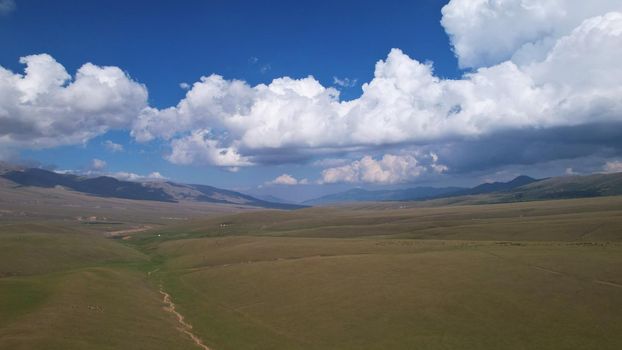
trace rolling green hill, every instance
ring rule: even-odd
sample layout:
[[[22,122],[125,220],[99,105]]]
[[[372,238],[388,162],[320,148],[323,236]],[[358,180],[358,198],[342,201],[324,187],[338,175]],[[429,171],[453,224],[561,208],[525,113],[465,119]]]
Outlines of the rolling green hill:
[[[583,176],[571,176],[555,177],[532,183],[519,187],[512,191],[512,196],[517,199],[526,200],[560,199],[565,198],[577,198],[622,195],[622,173],[614,173],[612,174],[598,174]]]
[[[0,179],[0,349],[478,349],[619,349],[622,345],[622,235],[622,196],[545,200],[551,188],[558,188],[557,194],[600,184],[598,195],[609,195],[617,185],[617,176],[602,176],[543,180],[506,192],[407,202],[367,202],[288,211],[260,210],[255,207],[218,203],[145,201],[93,196],[61,188],[17,187],[6,179]],[[518,193],[530,193],[534,201],[489,204],[485,201],[509,200]]]
[[[305,209],[292,212],[244,213],[191,222],[150,233],[140,233],[125,242],[158,258],[161,264],[156,275],[204,342],[215,349],[533,349],[616,349],[622,346],[622,317],[617,311],[622,305],[620,293],[622,286],[622,197],[600,198],[458,206],[398,206],[391,202]]]

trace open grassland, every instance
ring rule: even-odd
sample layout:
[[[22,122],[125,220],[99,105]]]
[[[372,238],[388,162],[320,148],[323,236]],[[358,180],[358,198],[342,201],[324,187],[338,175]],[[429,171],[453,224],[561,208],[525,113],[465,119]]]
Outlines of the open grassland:
[[[0,349],[200,349],[188,333],[213,349],[622,349],[622,236],[622,197],[487,205],[439,205],[435,203],[371,203],[325,208],[312,208],[290,212],[270,211],[198,216],[172,224],[148,217],[148,210],[132,218],[130,211],[124,214],[125,224],[112,239],[103,234],[115,228],[44,217],[29,222],[0,220]],[[160,288],[170,295],[176,310],[192,328],[183,328],[164,300]],[[153,216],[167,215],[158,210]]]
[[[410,241],[279,238],[254,237],[192,240],[188,242],[169,242],[159,249],[161,254],[174,257],[163,270],[165,285],[199,334],[215,348],[232,349],[523,349],[619,349],[622,345],[622,283],[622,247],[618,245],[590,246],[556,243],[521,244],[516,246],[489,242],[432,242],[414,243]]]
[[[361,237],[409,238],[422,239],[552,241],[621,241],[620,229],[622,225],[622,196],[587,199],[528,202],[486,205],[475,205],[435,206],[436,202],[397,202],[360,204],[345,206],[312,208],[288,212],[255,212],[216,217],[205,220],[192,220],[164,231],[161,240],[194,237],[212,237],[237,235],[340,238]]]
[[[54,225],[17,224],[0,226],[0,349],[194,349],[192,342],[176,329],[176,319],[162,310],[161,296],[156,285],[146,278],[146,271],[152,267],[149,257],[100,234],[82,233]]]
[[[0,178],[0,232],[2,226],[13,225],[14,229],[21,230],[22,225],[32,224],[50,226],[55,229],[74,229],[80,232],[111,232],[129,230],[145,227],[154,227],[175,224],[193,219],[210,217],[257,209],[247,206],[184,201],[177,203],[98,197],[61,188],[20,187],[5,179]]]
[[[292,212],[246,213],[191,222],[154,233],[139,234],[126,241],[160,261],[158,276],[176,301],[178,307],[206,343],[216,349],[615,349],[622,347],[622,208],[622,197],[595,199],[467,206],[433,206],[405,203],[375,203],[328,208],[315,208]]]

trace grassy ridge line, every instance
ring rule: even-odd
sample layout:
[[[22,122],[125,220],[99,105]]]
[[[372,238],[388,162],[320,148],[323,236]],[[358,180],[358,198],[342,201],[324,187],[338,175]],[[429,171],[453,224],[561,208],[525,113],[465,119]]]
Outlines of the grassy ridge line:
[[[219,237],[241,235],[264,236],[319,237],[333,238],[380,237],[432,239],[479,240],[560,241],[622,241],[619,229],[622,225],[622,196],[600,198],[521,203],[434,207],[395,207],[396,203],[379,203],[327,208],[313,208],[290,212],[251,212],[218,217],[205,220],[194,220],[157,231],[160,236],[150,234],[133,236],[137,244],[156,244],[162,241],[202,237]]]

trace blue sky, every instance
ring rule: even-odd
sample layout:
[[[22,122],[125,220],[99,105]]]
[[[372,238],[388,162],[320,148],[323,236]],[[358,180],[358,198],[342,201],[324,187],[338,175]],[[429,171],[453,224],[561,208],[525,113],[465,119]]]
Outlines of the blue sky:
[[[0,100],[0,157],[81,172],[113,174],[130,173],[146,176],[155,172],[174,181],[200,183],[299,200],[351,187],[399,187],[421,185],[469,185],[490,180],[505,180],[524,172],[534,177],[615,170],[620,158],[619,135],[605,132],[621,121],[615,95],[603,71],[614,78],[619,70],[610,61],[592,56],[619,58],[619,3],[599,0],[587,9],[569,0],[550,5],[527,6],[526,0],[494,5],[484,1],[470,7],[467,0],[439,1],[272,1],[265,3],[245,1],[58,1],[0,0],[0,64],[10,76],[31,77],[35,85],[5,78],[6,91],[16,91],[14,100]],[[79,80],[77,72],[89,62],[95,67],[83,74],[96,80]],[[600,23],[600,33],[588,28],[589,20]],[[606,43],[588,55],[592,41]],[[98,96],[114,100],[111,107],[101,103]],[[124,84],[105,85],[105,79],[117,79]],[[587,67],[586,77],[576,73],[577,67]],[[46,81],[52,82],[48,90],[38,87]],[[29,74],[24,67],[42,67]],[[368,82],[369,87],[364,95],[361,87]],[[218,78],[199,81],[216,73]],[[102,70],[110,65],[119,71]]]
[[[86,62],[123,67],[134,79],[149,86],[149,101],[152,106],[165,107],[176,104],[184,95],[178,83],[196,81],[200,76],[216,73],[228,78],[243,79],[251,84],[266,83],[280,76],[305,77],[311,74],[325,85],[333,85],[333,77],[358,79],[359,85],[344,90],[343,98],[351,98],[360,95],[359,83],[370,78],[376,61],[385,57],[391,48],[397,47],[419,59],[434,61],[436,70],[441,76],[455,77],[459,75],[457,63],[449,45],[447,36],[440,24],[441,9],[445,2],[432,0],[407,3],[403,1],[338,1],[299,2],[283,1],[258,2],[246,1],[105,1],[106,5],[93,1],[61,1],[49,2],[18,0],[16,10],[0,22],[0,38],[4,44],[0,58],[2,66],[17,71],[24,69],[17,59],[28,54],[48,53],[65,66],[68,72],[73,72]]]

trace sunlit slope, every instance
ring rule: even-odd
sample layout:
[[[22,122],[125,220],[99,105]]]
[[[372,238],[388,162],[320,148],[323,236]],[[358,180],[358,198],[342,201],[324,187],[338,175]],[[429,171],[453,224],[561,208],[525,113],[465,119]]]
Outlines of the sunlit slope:
[[[147,279],[146,272],[151,266],[148,257],[115,241],[105,238],[100,234],[77,232],[72,229],[34,224],[0,226],[0,349],[192,349],[192,342],[176,329],[176,320],[162,309],[162,302],[157,286]]]
[[[517,199],[526,200],[569,198],[606,196],[622,195],[622,173],[614,173],[610,174],[597,174],[582,176],[567,176],[555,177],[526,185],[518,188],[513,194]]]
[[[208,213],[205,219],[163,220],[166,210],[139,206],[134,217],[131,209],[112,211],[117,202],[93,202],[80,196],[80,202],[100,210],[109,210],[123,224],[77,221],[71,217],[82,207],[52,208],[54,217],[37,216],[34,209],[24,219],[0,221],[0,349],[198,349],[189,336],[179,330],[180,322],[165,307],[160,289],[168,293],[195,336],[212,349],[615,349],[622,347],[622,276],[622,197],[613,197],[487,205],[443,205],[439,203],[361,203],[356,205],[306,209],[292,212],[270,211],[225,214]],[[136,226],[147,227],[146,231],[129,231],[106,239],[108,230]]]
[[[528,349],[616,349],[622,346],[622,316],[618,311],[622,306],[622,246],[609,244],[579,246],[575,244],[547,243],[511,245],[482,242],[419,242],[396,240],[374,240],[318,239],[253,237],[245,238],[202,239],[189,242],[169,242],[158,252],[174,257],[161,274],[178,305],[207,344],[224,349]]]
[[[57,226],[73,226],[79,231],[88,231],[97,230],[103,224],[107,224],[106,230],[119,230],[128,225],[140,224],[147,225],[164,225],[199,217],[204,218],[225,213],[233,213],[256,208],[238,205],[190,202],[171,203],[154,201],[98,197],[61,188],[21,187],[5,179],[0,178],[0,226],[4,225],[30,223],[47,225],[53,223]],[[89,226],[85,224],[98,224]]]
[[[449,206],[425,203],[373,203],[334,207],[312,208],[289,212],[253,212],[192,221],[176,227],[172,230],[163,230],[163,239],[173,239],[185,237],[248,235],[319,237],[352,237],[383,236],[425,239],[492,240],[575,241],[622,241],[622,196],[597,198],[480,205],[461,205]]]
[[[286,213],[279,212],[245,213],[191,222],[153,232],[138,234],[125,242],[157,259],[159,268],[156,274],[202,340],[214,349],[615,349],[622,348],[622,272],[622,197],[488,205],[416,207],[394,203],[373,203],[327,208],[315,208]]]

